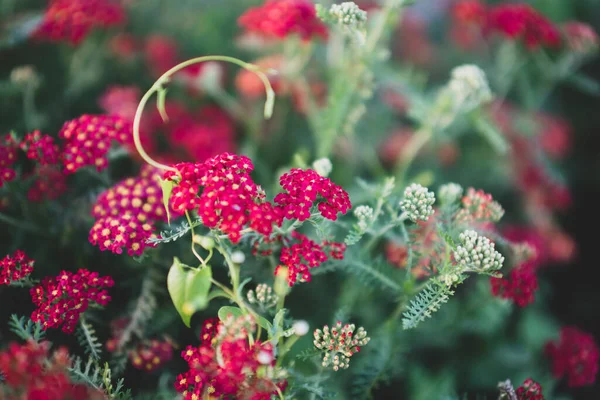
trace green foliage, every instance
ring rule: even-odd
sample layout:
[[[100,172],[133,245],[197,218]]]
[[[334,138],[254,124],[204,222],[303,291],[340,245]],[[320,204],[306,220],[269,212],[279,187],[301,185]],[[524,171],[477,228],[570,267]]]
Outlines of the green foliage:
[[[177,257],[175,257],[171,268],[167,277],[167,285],[170,296],[177,311],[180,315],[185,325],[189,328],[192,315],[197,311],[206,308],[208,304],[208,296],[212,283],[212,271],[210,267],[206,266],[201,269],[194,269],[181,263]]]
[[[174,229],[166,231],[161,231],[159,235],[155,238],[148,239],[148,244],[158,244],[172,242],[178,240],[186,234],[192,229],[201,225],[202,223],[200,218],[196,218],[198,219],[193,220],[191,225],[186,221],[182,221],[178,227]]]
[[[34,323],[31,319],[27,319],[23,316],[19,318],[16,314],[12,314],[9,321],[9,329],[19,337],[24,340],[32,340],[36,342],[40,342],[44,338],[46,333],[39,322]]]
[[[435,279],[431,279],[419,293],[415,299],[411,300],[407,309],[403,314],[402,324],[404,329],[411,329],[416,328],[419,323],[424,321],[428,318],[430,318],[433,313],[439,310],[442,305],[447,302],[450,296],[455,293],[446,285],[440,282]]]
[[[73,382],[84,384],[97,390],[102,391],[107,395],[109,399],[122,400],[128,400],[133,399],[130,390],[124,390],[124,379],[119,379],[115,386],[112,381],[112,374],[107,362],[102,367],[90,357],[85,364],[80,357],[75,357],[73,361],[73,366],[68,369]]]
[[[86,321],[83,315],[80,318],[80,322],[78,330],[76,335],[79,343],[84,349],[86,355],[92,359],[96,361],[100,359],[102,352],[102,344],[96,336],[96,332],[92,325],[87,322]]]
[[[381,258],[374,259],[369,262],[364,261],[353,255],[348,255],[342,264],[345,271],[356,276],[358,282],[370,287],[381,289],[393,294],[398,294],[402,292],[401,286],[398,282],[400,273]]]

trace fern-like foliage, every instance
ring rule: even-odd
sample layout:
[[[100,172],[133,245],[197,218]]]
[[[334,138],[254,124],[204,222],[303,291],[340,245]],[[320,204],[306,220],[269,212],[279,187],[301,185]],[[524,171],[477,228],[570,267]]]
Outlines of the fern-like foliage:
[[[393,268],[381,258],[375,259],[368,262],[363,261],[356,257],[349,256],[347,257],[348,262],[343,263],[344,270],[357,276],[360,282],[371,287],[379,288],[395,294],[401,293],[402,288],[398,281],[398,270]]]
[[[191,225],[186,221],[182,221],[180,225],[174,229],[166,231],[161,231],[159,235],[155,238],[151,238],[147,240],[147,244],[156,244],[172,242],[178,240],[186,234],[192,229],[202,224],[201,218],[196,218],[198,219],[193,220]]]
[[[131,339],[132,335],[143,336],[143,331],[145,326],[151,319],[157,306],[157,302],[155,294],[158,288],[155,279],[155,273],[151,272],[146,275],[142,283],[141,291],[139,296],[135,303],[133,310],[131,314],[131,319],[120,335],[117,345],[118,353]]]
[[[455,294],[448,286],[433,279],[428,282],[428,284],[419,293],[414,300],[411,300],[407,309],[403,314],[403,319],[402,321],[404,329],[413,329],[421,322],[430,317],[435,312],[439,310],[442,304],[446,303],[451,295]]]
[[[24,340],[32,340],[38,342],[42,340],[45,336],[45,332],[39,322],[34,323],[31,319],[27,319],[23,316],[19,318],[17,315],[13,314],[10,318],[9,323],[9,329],[14,333],[20,338]]]
[[[102,367],[96,361],[90,357],[85,364],[81,358],[75,357],[73,361],[73,365],[68,369],[73,382],[84,384],[97,390],[102,391],[107,395],[109,399],[122,400],[129,400],[133,398],[129,389],[125,391],[123,379],[118,380],[115,387],[112,381],[112,374],[107,362]]]
[[[83,314],[80,319],[80,324],[76,336],[80,345],[84,348],[85,354],[94,360],[99,360],[101,356],[102,352],[102,345],[96,335],[96,332],[93,326],[84,319]]]

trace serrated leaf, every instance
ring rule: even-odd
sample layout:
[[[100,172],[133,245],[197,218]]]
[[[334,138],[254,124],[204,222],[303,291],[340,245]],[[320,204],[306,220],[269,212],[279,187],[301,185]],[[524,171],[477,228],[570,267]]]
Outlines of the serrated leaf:
[[[167,284],[168,290],[174,305],[186,326],[190,327],[191,316],[197,311],[204,309],[208,304],[208,296],[211,286],[212,271],[209,266],[199,270],[193,269],[181,263],[177,257],[175,257],[167,278]]]
[[[168,222],[170,225],[170,211],[169,202],[173,188],[175,184],[173,181],[167,180],[161,180],[161,186],[163,197],[163,205],[165,208],[167,216]]]

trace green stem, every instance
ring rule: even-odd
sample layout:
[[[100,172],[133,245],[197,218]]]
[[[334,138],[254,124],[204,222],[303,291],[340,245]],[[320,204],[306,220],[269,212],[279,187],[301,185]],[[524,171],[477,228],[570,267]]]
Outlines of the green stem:
[[[428,127],[423,127],[416,132],[415,132],[408,144],[403,149],[401,153],[399,162],[396,166],[395,176],[397,177],[398,181],[397,187],[403,187],[408,171],[414,160],[420,151],[433,135],[433,129]]]
[[[173,167],[162,164],[152,159],[146,152],[141,144],[140,135],[140,127],[142,114],[145,106],[154,93],[160,92],[164,89],[164,85],[168,83],[172,75],[189,66],[198,63],[209,61],[220,61],[232,63],[240,66],[256,74],[264,84],[266,92],[266,100],[264,110],[264,116],[267,120],[271,117],[275,98],[275,93],[265,73],[261,71],[258,66],[242,61],[236,58],[225,56],[204,56],[194,58],[181,63],[175,66],[164,73],[143,96],[137,108],[133,123],[133,137],[135,146],[142,159],[151,165],[159,169],[176,172],[178,171]],[[164,109],[160,108],[160,101],[159,103],[160,112],[164,114]]]
[[[277,358],[277,362],[276,367],[280,366],[285,356],[297,341],[300,337],[301,336],[295,335],[294,335],[284,342],[280,350]]]

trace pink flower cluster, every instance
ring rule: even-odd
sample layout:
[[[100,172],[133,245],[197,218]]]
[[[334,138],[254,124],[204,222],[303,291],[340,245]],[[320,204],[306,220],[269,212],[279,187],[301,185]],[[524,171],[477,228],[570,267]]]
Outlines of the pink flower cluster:
[[[67,178],[57,166],[58,165],[45,165],[43,166],[38,166],[36,169],[33,182],[27,194],[28,199],[33,202],[41,202],[45,200],[54,200],[58,198],[67,191]]]
[[[203,163],[181,163],[174,166],[178,172],[167,171],[164,176],[164,180],[170,180],[176,183],[170,198],[170,206],[177,214],[183,214],[187,211],[196,210],[201,218],[204,225],[210,228],[217,228],[228,235],[232,242],[237,243],[241,238],[241,230],[249,223],[251,228],[266,236],[271,234],[273,225],[281,226],[282,216],[280,210],[264,200],[264,196],[251,178],[250,173],[254,167],[250,159],[244,156],[240,156],[225,153],[207,160]],[[198,194],[202,187],[202,193]]]
[[[21,149],[26,152],[27,158],[37,161],[41,165],[49,165],[58,163],[60,150],[58,145],[54,143],[54,138],[48,135],[44,135],[38,130],[26,135],[24,139],[20,144]]]
[[[314,4],[308,0],[266,0],[266,2],[261,6],[248,9],[238,20],[239,25],[249,32],[257,33],[268,38],[273,38],[282,39],[292,35],[298,35],[304,40],[309,40],[314,37],[327,38],[328,34],[326,26],[318,19]]]
[[[552,360],[552,369],[554,377],[558,379],[567,376],[569,387],[577,387],[594,384],[596,378],[600,356],[600,351],[592,335],[585,333],[574,327],[568,326],[561,329],[559,342],[548,342],[545,347],[545,352]]]
[[[23,279],[32,273],[35,261],[27,257],[23,251],[17,250],[12,256],[10,255],[5,256],[0,262],[0,285],[7,285],[13,282]]]
[[[599,37],[592,27],[584,23],[576,21],[566,22],[562,27],[567,45],[572,52],[585,54],[592,51],[598,47],[599,43]]]
[[[339,186],[333,183],[330,179],[323,177],[313,170],[304,170],[295,168],[283,175],[280,179],[280,184],[287,193],[281,193],[276,196],[274,201],[282,207],[284,211],[284,215],[286,219],[296,219],[303,221],[309,218],[311,214],[311,209],[318,196],[324,201],[320,202],[317,207],[323,217],[332,220],[336,220],[338,213],[344,214],[351,208],[351,204],[348,193]]]
[[[8,134],[3,137],[5,138],[0,138],[0,187],[2,187],[5,182],[9,182],[13,180],[16,176],[16,171],[12,168],[13,164],[17,161],[17,154],[18,147],[12,136]]]
[[[30,290],[33,303],[38,307],[31,315],[31,319],[35,322],[40,322],[43,329],[62,327],[62,331],[68,334],[73,333],[79,320],[80,315],[86,311],[90,303],[106,306],[111,299],[106,289],[114,285],[112,278],[108,276],[102,277],[96,272],[91,272],[86,269],[81,269],[76,273],[64,271],[56,277],[46,277],[41,284],[34,287]]]
[[[529,378],[524,381],[522,385],[516,389],[517,400],[544,400],[544,397],[541,385]]]
[[[288,268],[288,280],[289,286],[293,286],[298,280],[301,282],[311,282],[311,276],[310,269],[320,266],[324,262],[331,258],[340,260],[344,258],[344,253],[346,249],[346,244],[325,241],[320,245],[306,237],[306,236],[294,231],[291,235],[293,240],[298,242],[291,245],[291,241],[284,239],[287,247],[283,247],[280,258],[281,265],[276,268],[275,276],[283,265]]]
[[[69,375],[68,369],[72,364],[66,347],[60,347],[50,355],[50,342],[37,343],[30,341],[24,344],[10,343],[8,347],[0,353],[0,369],[4,376],[4,381],[0,388],[0,399],[56,400],[102,400],[106,398],[103,392],[72,381]]]
[[[108,164],[107,154],[113,141],[123,144],[127,143],[132,140],[131,124],[124,119],[116,116],[96,115],[83,115],[76,119],[66,122],[58,135],[66,141],[64,145],[63,156],[62,154],[65,174],[70,174],[85,166],[92,165],[99,171],[105,169]]]
[[[493,200],[492,195],[484,192],[483,190],[476,190],[473,188],[468,188],[467,193],[462,199],[462,208],[457,215],[457,219],[461,221],[488,222],[498,222],[504,214],[504,211],[500,204]]]
[[[259,369],[271,368],[276,364],[272,344],[257,342],[249,346],[247,335],[254,330],[254,323],[249,328],[247,322],[236,320],[226,326],[219,324],[218,329],[219,339],[215,341],[206,339],[199,347],[189,346],[182,352],[182,356],[189,366],[189,370],[176,378],[175,387],[178,392],[183,394],[184,399],[200,399],[208,395],[217,398],[233,398],[245,400],[268,400],[280,390],[285,389],[285,381],[276,381],[267,373],[258,373]],[[239,318],[245,320],[246,316]]]
[[[42,22],[35,34],[36,37],[52,41],[69,41],[71,44],[76,45],[83,41],[92,30],[96,28],[107,28],[120,25],[124,23],[126,19],[125,11],[120,4],[107,0],[50,0],[48,9],[47,9]]]

